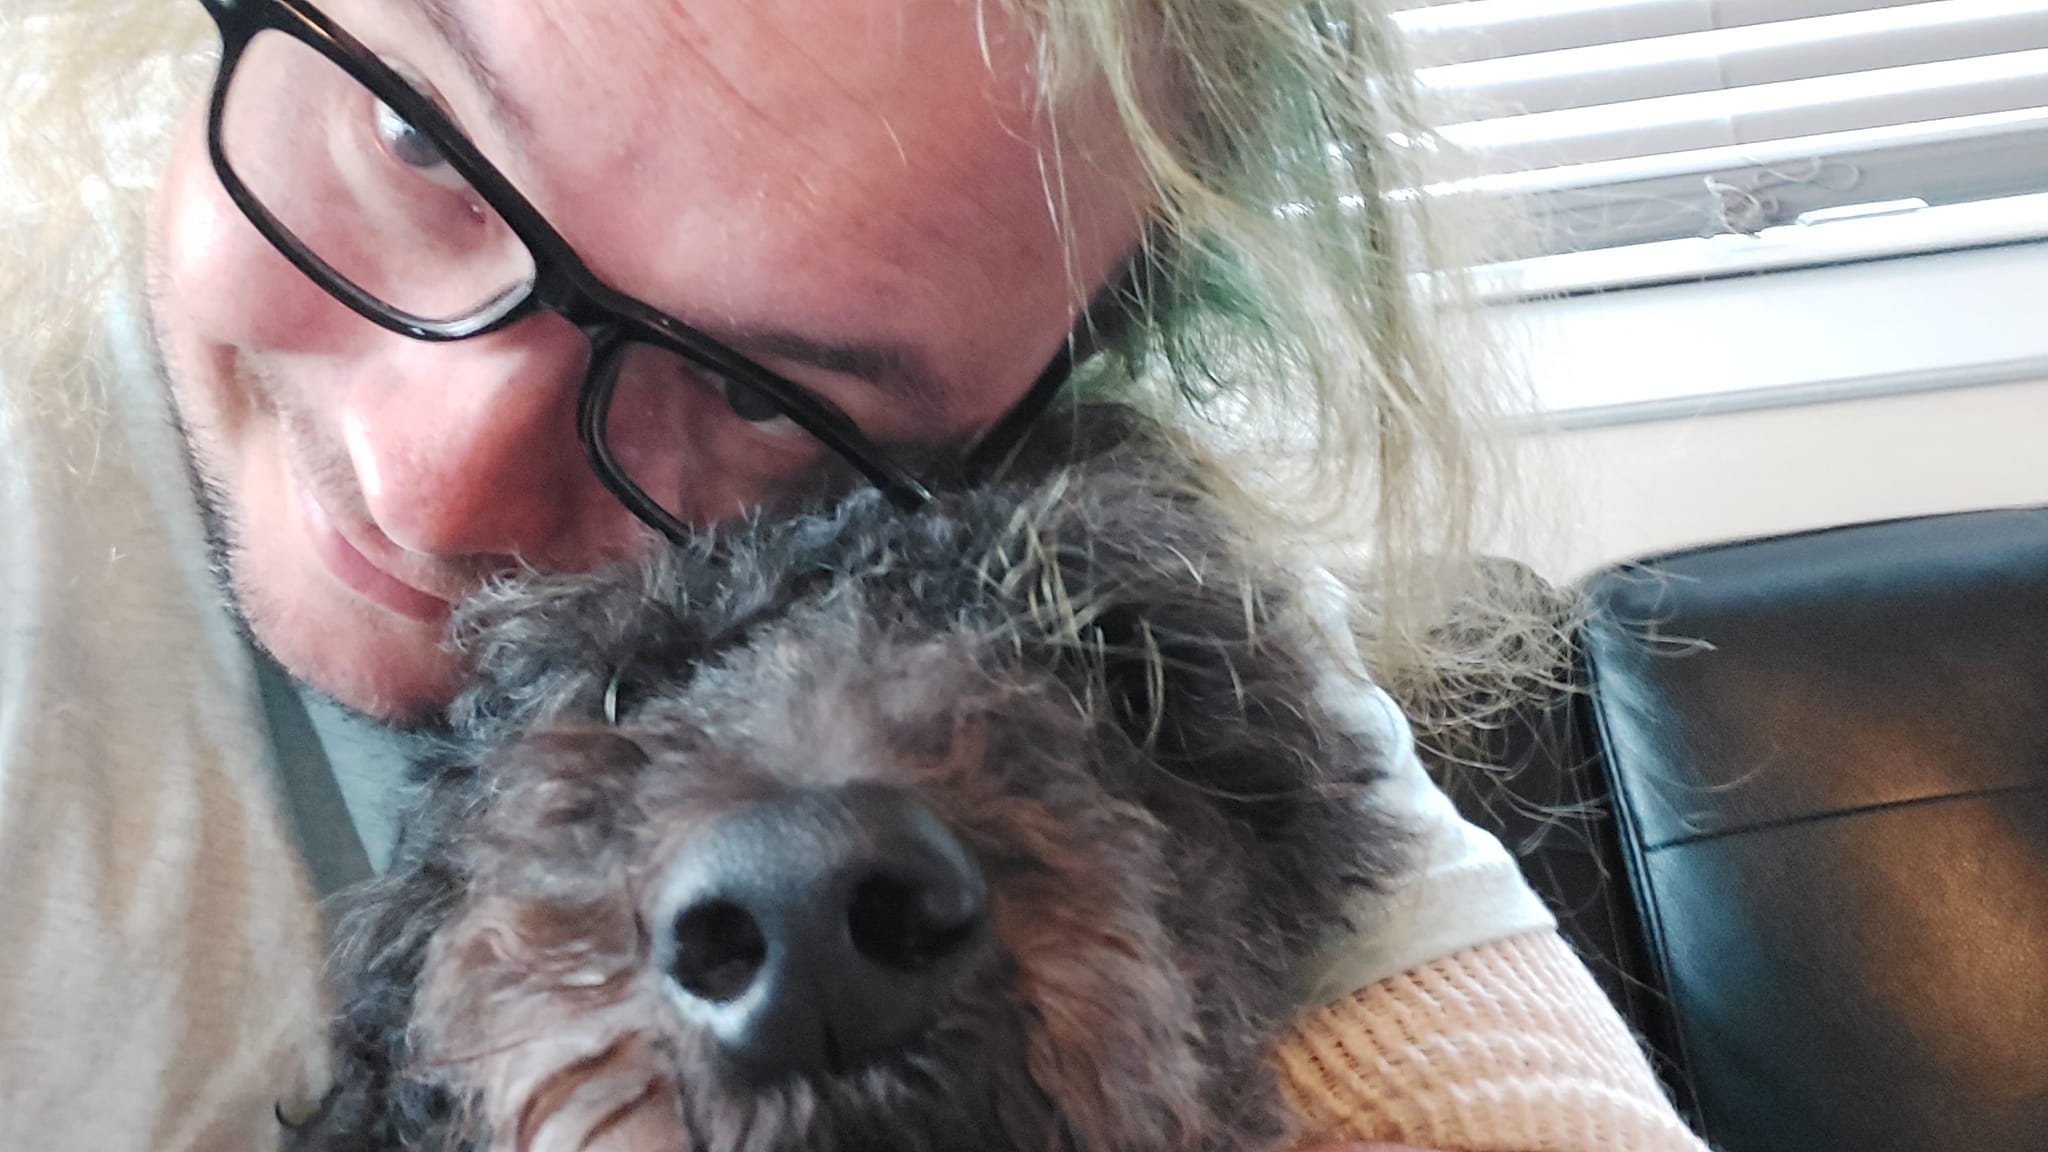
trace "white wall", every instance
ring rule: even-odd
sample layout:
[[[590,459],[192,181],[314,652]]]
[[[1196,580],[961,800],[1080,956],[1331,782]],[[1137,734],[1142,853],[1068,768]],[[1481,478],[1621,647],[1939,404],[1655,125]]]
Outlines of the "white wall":
[[[1957,389],[1739,412],[1691,419],[1566,430],[1531,436],[1524,445],[1522,490],[1558,494],[1529,499],[1530,508],[1500,546],[1554,578],[1571,578],[1598,564],[1674,547],[1865,520],[2048,501],[2048,380],[2013,385]]]
[[[1525,509],[1496,545],[1555,578],[1573,578],[1594,565],[1674,547],[1895,516],[2048,502],[2048,243],[2031,243],[1503,306],[1503,320],[1553,428],[1521,439]]]

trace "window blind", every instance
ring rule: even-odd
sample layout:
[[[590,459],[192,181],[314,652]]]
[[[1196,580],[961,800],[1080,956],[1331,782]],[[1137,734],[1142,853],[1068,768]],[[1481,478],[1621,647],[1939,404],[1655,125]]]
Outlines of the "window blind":
[[[1575,252],[1722,234],[1755,234],[1787,224],[1963,204],[2048,192],[2048,0],[1404,0],[1395,16],[1422,67],[1418,75],[1447,142],[1465,166],[1435,191],[1507,198],[1532,226],[1525,256]]]

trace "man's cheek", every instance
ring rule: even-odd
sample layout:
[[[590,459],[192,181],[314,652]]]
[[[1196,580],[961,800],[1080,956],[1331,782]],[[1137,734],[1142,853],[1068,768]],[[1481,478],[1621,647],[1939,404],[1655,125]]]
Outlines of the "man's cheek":
[[[270,350],[334,351],[359,334],[354,331],[361,322],[309,280],[260,234],[228,197],[207,159],[200,125],[192,123],[181,131],[158,195],[157,252],[160,305],[176,313],[171,322],[188,330],[181,334],[201,343]]]

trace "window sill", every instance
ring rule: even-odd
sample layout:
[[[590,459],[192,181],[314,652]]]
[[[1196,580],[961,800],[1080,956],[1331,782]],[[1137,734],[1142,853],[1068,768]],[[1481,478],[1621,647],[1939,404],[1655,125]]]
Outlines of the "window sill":
[[[1529,423],[1544,428],[1594,427],[2048,379],[2048,242],[2037,241],[1498,305],[1510,352],[1529,375],[1538,409]]]

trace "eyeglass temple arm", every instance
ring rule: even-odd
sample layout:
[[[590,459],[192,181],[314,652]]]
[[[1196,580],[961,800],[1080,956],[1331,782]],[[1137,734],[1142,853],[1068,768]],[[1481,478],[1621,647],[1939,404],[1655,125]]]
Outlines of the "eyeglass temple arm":
[[[965,457],[961,466],[962,477],[969,484],[981,483],[1008,462],[1022,441],[1057,397],[1071,377],[1076,360],[1077,340],[1069,338],[1019,401],[992,425]]]
[[[979,484],[1008,463],[1020,445],[1071,379],[1076,366],[1104,347],[1128,321],[1123,311],[1151,269],[1154,243],[1150,235],[1125,261],[1122,269],[1096,293],[1063,344],[1020,400],[991,426],[967,453],[960,466],[960,475],[968,484]]]

